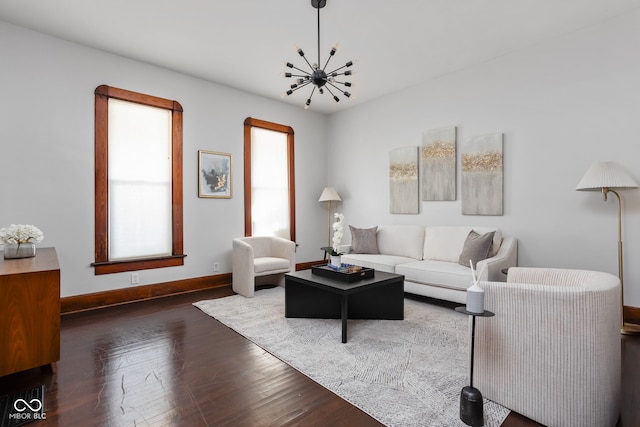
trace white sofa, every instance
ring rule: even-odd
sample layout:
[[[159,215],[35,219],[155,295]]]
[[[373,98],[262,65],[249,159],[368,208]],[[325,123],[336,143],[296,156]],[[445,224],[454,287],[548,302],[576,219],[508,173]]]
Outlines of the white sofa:
[[[459,258],[463,250],[467,236],[473,230],[480,234],[495,231],[492,247],[488,258],[478,262],[477,269],[482,274],[479,280],[498,281],[505,281],[506,277],[501,270],[517,266],[517,240],[513,237],[503,237],[501,231],[494,228],[484,227],[452,226],[392,225],[378,227],[376,235],[378,254],[351,253],[351,246],[345,246],[342,262],[404,275],[405,279],[405,292],[461,303],[466,303],[466,290],[471,284],[472,279],[470,266],[458,264]]]

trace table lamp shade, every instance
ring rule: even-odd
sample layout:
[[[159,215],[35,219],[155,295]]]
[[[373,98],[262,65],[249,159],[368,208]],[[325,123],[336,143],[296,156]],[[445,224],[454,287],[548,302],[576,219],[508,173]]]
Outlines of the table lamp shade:
[[[606,162],[597,162],[591,165],[576,187],[576,190],[595,190],[600,191],[604,188],[637,188],[638,184],[619,163],[608,161]]]
[[[323,191],[318,201],[318,202],[337,201],[341,201],[341,199],[334,187],[326,187]]]

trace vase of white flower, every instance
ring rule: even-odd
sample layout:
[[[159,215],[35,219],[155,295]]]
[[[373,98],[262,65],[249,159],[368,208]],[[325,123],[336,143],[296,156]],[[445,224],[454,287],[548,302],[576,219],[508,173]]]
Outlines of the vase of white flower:
[[[35,243],[31,242],[24,242],[26,243],[10,244],[6,244],[4,248],[4,259],[12,259],[32,257],[36,256],[36,250]]]
[[[340,213],[335,213],[334,216],[336,219],[332,226],[333,232],[332,245],[330,253],[330,264],[335,267],[340,268],[341,266],[341,257],[342,253],[340,251],[341,242],[343,235],[343,227],[344,215]]]
[[[44,236],[41,230],[32,225],[15,224],[11,224],[9,228],[0,228],[0,241],[4,246],[4,259],[12,259],[32,257],[36,256],[36,248],[35,244],[41,241]]]

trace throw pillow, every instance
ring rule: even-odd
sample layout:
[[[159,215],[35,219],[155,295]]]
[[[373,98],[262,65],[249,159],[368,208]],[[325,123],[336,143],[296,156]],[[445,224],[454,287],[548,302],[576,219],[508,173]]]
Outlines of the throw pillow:
[[[472,230],[468,235],[465,241],[464,246],[459,258],[459,264],[469,267],[469,260],[471,260],[475,270],[477,262],[487,258],[490,252],[495,232],[493,231],[481,235]]]
[[[379,254],[377,243],[377,226],[365,229],[354,227],[350,225],[351,239],[351,253],[360,254]]]

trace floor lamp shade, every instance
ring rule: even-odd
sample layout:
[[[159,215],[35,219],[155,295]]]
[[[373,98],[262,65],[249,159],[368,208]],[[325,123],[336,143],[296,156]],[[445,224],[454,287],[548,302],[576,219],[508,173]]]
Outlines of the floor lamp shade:
[[[325,187],[318,201],[321,202],[341,201],[341,199],[335,188],[331,187]]]
[[[627,188],[636,188],[639,186],[636,182],[621,165],[616,162],[606,161],[608,162],[599,162],[592,164],[576,187],[576,190],[595,190],[600,191],[604,188],[622,189]]]
[[[319,202],[328,202],[328,246],[331,246],[331,205],[333,201],[337,202],[341,201],[341,199],[335,188],[331,187],[326,187],[322,192],[318,201]]]
[[[618,209],[617,213],[618,225],[618,267],[621,286],[621,304],[622,308],[621,331],[624,334],[635,334],[640,332],[638,325],[629,325],[624,322],[624,291],[623,268],[622,224],[622,202],[619,194],[615,189],[631,189],[639,187],[637,183],[619,163],[608,161],[606,162],[599,162],[592,164],[576,187],[576,190],[596,190],[602,192],[604,201],[607,201],[607,196],[609,192],[613,193],[616,197],[618,201]]]

